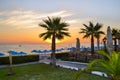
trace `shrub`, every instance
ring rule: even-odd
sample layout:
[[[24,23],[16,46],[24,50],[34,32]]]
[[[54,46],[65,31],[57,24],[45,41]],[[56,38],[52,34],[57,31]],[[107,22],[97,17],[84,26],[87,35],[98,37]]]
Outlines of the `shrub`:
[[[12,58],[13,64],[16,64],[29,62],[38,61],[39,59],[39,55],[26,55],[24,56],[13,56]],[[9,57],[7,56],[5,57],[0,57],[0,65],[10,64],[9,63]]]
[[[69,57],[69,53],[67,52],[63,52],[61,53],[57,53],[56,55],[56,59],[68,59]]]

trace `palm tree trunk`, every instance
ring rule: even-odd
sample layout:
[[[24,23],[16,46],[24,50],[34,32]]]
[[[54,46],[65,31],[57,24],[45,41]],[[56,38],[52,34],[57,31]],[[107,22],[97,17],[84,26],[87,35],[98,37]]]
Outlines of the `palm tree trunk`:
[[[97,38],[97,45],[99,51],[100,42],[99,38]]]
[[[103,40],[104,49],[106,46],[106,42],[107,41]]]
[[[117,39],[114,39],[114,48],[115,46],[114,50],[117,51]]]
[[[93,57],[94,51],[94,37],[95,36],[91,35],[91,53]]]
[[[51,59],[51,63],[53,66],[54,68],[56,65],[55,51],[56,47],[55,42],[55,35],[53,35],[52,40],[52,50]]]

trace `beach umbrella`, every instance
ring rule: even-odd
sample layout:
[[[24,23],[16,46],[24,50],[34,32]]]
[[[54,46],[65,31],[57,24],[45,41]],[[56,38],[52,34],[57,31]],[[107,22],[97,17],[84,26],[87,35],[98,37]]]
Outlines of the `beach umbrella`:
[[[2,53],[0,53],[0,56],[4,56],[4,54]]]
[[[46,53],[48,52],[48,50],[44,50],[41,52]]]
[[[67,50],[70,50],[72,48],[67,48]]]
[[[80,49],[80,51],[83,51],[84,49],[83,45]]]
[[[100,49],[103,49],[104,47],[105,46],[100,46]]]
[[[96,46],[93,48],[96,50],[98,50],[98,47]]]
[[[42,51],[41,50],[37,50],[37,53],[42,53]]]
[[[83,51],[84,50],[83,46],[81,49],[80,47],[80,51]]]
[[[48,50],[48,52],[51,52],[51,50]]]
[[[22,51],[18,52],[14,51],[10,50],[12,51],[8,51],[9,54],[14,55],[26,55],[26,53]]]
[[[61,52],[61,49],[56,49],[56,52]]]
[[[42,53],[42,51],[40,50],[33,50],[30,52],[38,53]]]
[[[76,52],[80,52],[80,42],[79,38],[76,38]]]
[[[107,37],[106,35],[107,39],[107,47],[106,45],[108,53],[111,55],[112,47],[113,47],[112,34],[110,26],[108,26],[107,31]]]
[[[45,54],[51,52],[51,50],[44,50],[40,52],[42,53],[40,54],[44,54],[47,55]]]
[[[64,48],[59,49],[62,50],[64,50]]]
[[[11,51],[13,50],[7,52],[10,54],[13,55],[17,55],[19,54],[15,51]]]
[[[76,48],[74,47],[72,47],[68,49],[72,52],[76,51]]]
[[[86,48],[88,52],[89,51],[92,49],[89,47]]]
[[[26,53],[22,51],[17,53],[20,55],[26,55]]]
[[[39,52],[37,50],[33,50],[30,52]]]

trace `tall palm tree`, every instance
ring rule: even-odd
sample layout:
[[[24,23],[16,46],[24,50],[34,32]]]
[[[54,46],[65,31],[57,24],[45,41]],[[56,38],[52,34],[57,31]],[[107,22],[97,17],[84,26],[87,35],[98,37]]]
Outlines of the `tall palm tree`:
[[[100,43],[100,39],[101,35],[102,35],[106,34],[102,31],[97,31],[99,32],[96,32],[95,36],[97,39],[97,46],[99,50]],[[96,27],[98,27],[102,28],[104,26],[102,24],[98,23],[97,22]]]
[[[47,17],[49,18],[42,21],[45,22],[38,25],[41,26],[41,27],[46,29],[46,32],[40,34],[39,37],[41,37],[45,40],[48,39],[52,39],[52,43],[51,47],[52,51],[51,56],[51,64],[54,66],[56,66],[56,62],[55,58],[56,60],[55,56],[56,44],[56,39],[60,39],[58,40],[64,39],[64,36],[69,36],[70,38],[70,34],[68,32],[68,27],[69,25],[67,23],[63,22],[61,22],[61,17],[52,17],[54,18]]]
[[[107,50],[106,43],[107,38],[105,36],[103,39],[104,51],[109,54]]]
[[[118,29],[113,28],[112,30],[112,34],[114,42],[114,50],[117,51],[117,45],[118,33]]]
[[[85,28],[81,28],[81,31],[78,33],[82,33],[86,34],[82,37],[85,38],[91,37],[91,53],[93,56],[94,52],[94,38],[97,33],[99,33],[103,32],[99,30],[102,28],[101,24],[97,23],[94,27],[94,24],[91,22],[89,22],[89,25],[83,24]],[[99,27],[99,25],[100,25],[100,26]]]
[[[107,38],[105,36],[103,39],[103,44],[105,48],[106,46],[106,42]]]

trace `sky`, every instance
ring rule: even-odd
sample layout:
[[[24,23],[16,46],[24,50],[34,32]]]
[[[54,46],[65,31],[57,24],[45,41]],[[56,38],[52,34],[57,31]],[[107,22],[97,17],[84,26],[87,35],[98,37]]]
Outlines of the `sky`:
[[[79,38],[81,42],[88,42],[91,40],[87,39],[83,39],[83,34],[79,34],[81,28],[84,28],[83,24],[87,24],[88,26],[89,21],[93,22],[95,24],[98,22],[102,24],[103,24],[103,26],[102,30],[106,32],[107,27],[110,26],[111,28],[115,28],[120,29],[120,0],[0,0],[0,43],[46,43],[50,41],[50,40],[45,41],[44,42],[42,38],[39,38],[39,34],[43,32],[45,32],[46,31],[37,24],[42,23],[42,20],[47,18],[45,17],[49,16],[51,17],[55,17],[57,16],[62,17],[62,21],[69,23],[69,30],[71,37],[65,37],[64,40],[60,41],[62,43],[74,43],[76,40],[76,38]]]

